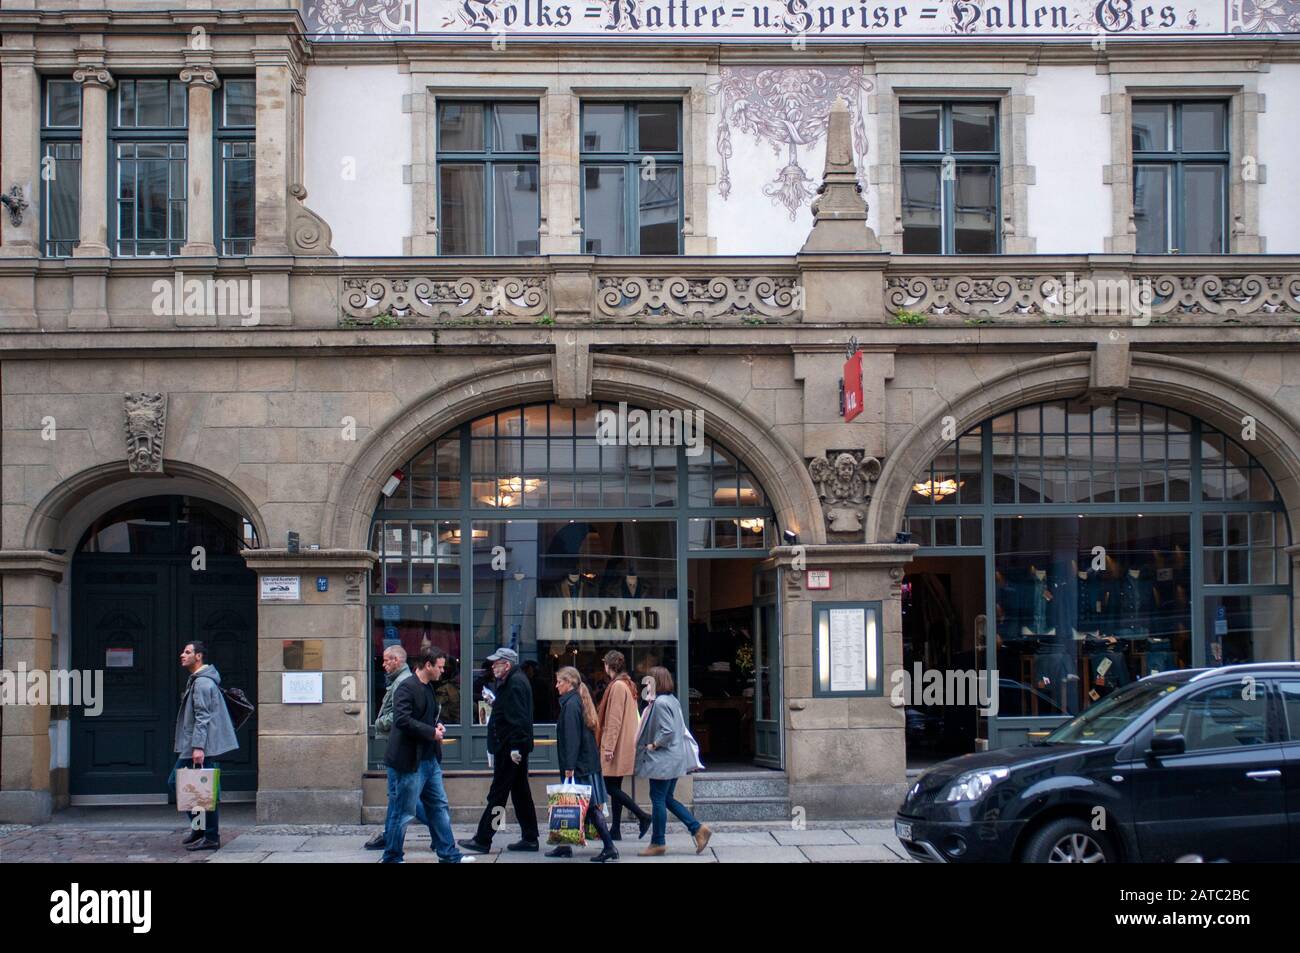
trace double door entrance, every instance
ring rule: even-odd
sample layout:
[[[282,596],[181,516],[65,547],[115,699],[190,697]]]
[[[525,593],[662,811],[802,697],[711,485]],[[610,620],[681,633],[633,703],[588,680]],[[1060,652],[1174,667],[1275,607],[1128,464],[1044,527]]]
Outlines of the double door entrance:
[[[204,641],[225,685],[241,688],[256,705],[257,647],[256,576],[237,556],[208,556],[205,570],[193,571],[190,557],[79,553],[72,565],[72,669],[103,672],[102,713],[92,717],[77,707],[71,713],[70,793],[74,797],[114,797],[139,803],[162,802],[168,797],[167,779],[175,762],[172,733],[187,675],[179,666],[179,653],[188,640]],[[256,790],[256,717],[238,732],[239,750],[219,757],[223,792]]]

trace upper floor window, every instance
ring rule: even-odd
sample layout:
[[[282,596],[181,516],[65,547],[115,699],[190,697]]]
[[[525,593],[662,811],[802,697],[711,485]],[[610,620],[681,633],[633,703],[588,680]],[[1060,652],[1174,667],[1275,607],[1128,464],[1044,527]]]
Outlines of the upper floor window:
[[[1132,103],[1133,198],[1137,254],[1221,254],[1227,252],[1227,187],[1229,162],[1227,104],[1221,101],[1139,101]]]
[[[991,254],[1000,252],[999,218],[1000,162],[997,104],[985,102],[906,102],[899,103],[900,158],[902,185],[903,253],[934,254]]]
[[[539,253],[540,200],[539,177],[539,109],[536,103],[446,101],[438,105],[437,148],[439,251],[441,255],[535,255]]]
[[[251,255],[255,232],[255,172],[256,158],[255,135],[255,80],[251,78],[225,79],[219,91],[216,107],[215,135],[217,152],[217,207],[218,247],[221,255]]]
[[[187,88],[180,80],[156,79],[120,80],[114,96],[109,133],[112,159],[110,174],[117,213],[113,224],[116,254],[123,257],[178,256],[187,236]]]
[[[42,205],[41,225],[44,254],[51,257],[69,257],[79,237],[81,153],[81,116],[82,90],[80,84],[68,79],[48,79],[45,84],[41,120],[41,171]]]
[[[606,103],[583,103],[581,113],[583,251],[595,255],[676,255],[682,252],[682,181],[681,106],[676,102]]]

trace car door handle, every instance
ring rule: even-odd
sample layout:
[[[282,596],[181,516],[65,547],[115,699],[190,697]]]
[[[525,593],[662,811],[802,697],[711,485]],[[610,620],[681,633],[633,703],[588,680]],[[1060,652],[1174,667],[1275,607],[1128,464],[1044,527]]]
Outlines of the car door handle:
[[[1250,771],[1246,773],[1246,777],[1256,781],[1264,781],[1281,777],[1282,773],[1279,769],[1270,769],[1266,770],[1260,770]]]

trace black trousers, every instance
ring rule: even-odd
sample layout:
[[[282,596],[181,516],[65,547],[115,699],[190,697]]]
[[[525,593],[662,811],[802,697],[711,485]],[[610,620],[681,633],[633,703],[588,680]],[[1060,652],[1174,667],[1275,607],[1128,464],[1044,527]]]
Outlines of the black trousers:
[[[620,827],[623,809],[625,808],[641,821],[650,821],[650,815],[641,808],[622,788],[623,777],[617,777],[605,776],[604,781],[612,803],[612,831],[619,831]]]
[[[490,845],[495,832],[493,822],[497,809],[504,808],[508,800],[512,802],[517,822],[520,827],[523,841],[539,841],[538,824],[534,802],[528,780],[528,755],[523,753],[521,762],[515,765],[508,750],[494,757],[494,772],[487,799],[487,805],[479,823],[474,839],[481,844]]]

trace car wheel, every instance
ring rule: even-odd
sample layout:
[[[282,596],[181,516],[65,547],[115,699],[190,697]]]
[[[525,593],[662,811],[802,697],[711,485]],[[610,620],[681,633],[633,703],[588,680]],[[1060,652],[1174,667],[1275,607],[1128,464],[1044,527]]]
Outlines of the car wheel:
[[[1073,818],[1064,818],[1048,823],[1032,835],[1024,848],[1022,860],[1028,863],[1093,863],[1114,862],[1115,855],[1108,838],[1101,832],[1095,830],[1085,821]]]

